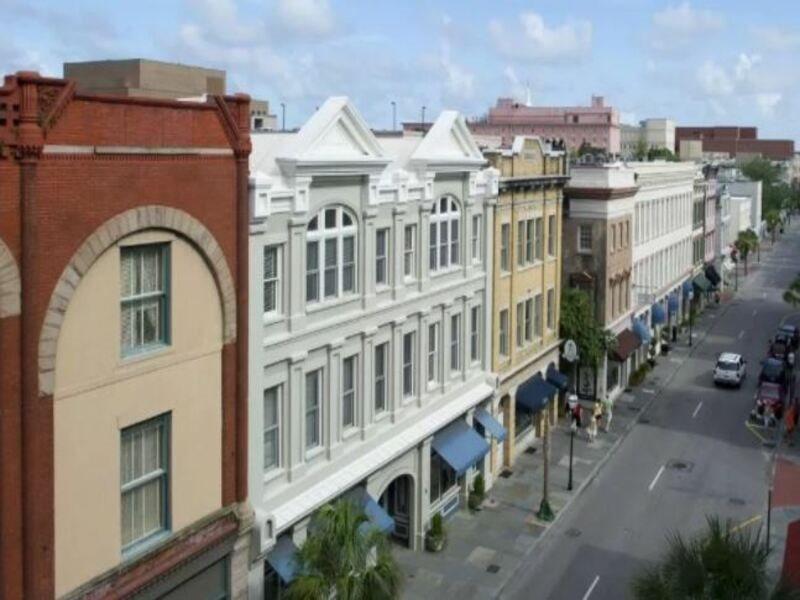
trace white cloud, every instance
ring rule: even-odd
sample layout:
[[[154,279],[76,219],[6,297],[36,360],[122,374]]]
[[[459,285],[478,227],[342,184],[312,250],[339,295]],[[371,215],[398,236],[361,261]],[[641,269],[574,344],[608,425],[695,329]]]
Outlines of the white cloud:
[[[678,5],[670,6],[661,11],[654,14],[652,20],[656,29],[669,34],[683,36],[690,36],[720,29],[724,26],[724,19],[719,15],[709,10],[694,9],[687,0]]]
[[[762,114],[767,117],[772,117],[775,113],[775,109],[782,99],[782,94],[778,93],[760,93],[756,95],[756,102]]]
[[[777,51],[790,51],[800,47],[800,31],[790,30],[779,27],[754,27],[751,32],[759,45],[767,49]]]
[[[744,81],[748,80],[753,72],[753,67],[754,67],[761,62],[761,55],[748,55],[744,53],[741,53],[738,58],[734,73],[737,80],[740,81]]]
[[[315,36],[329,34],[334,28],[335,20],[328,0],[278,0],[276,8],[278,17],[282,25],[301,35]]]
[[[696,78],[702,92],[709,96],[727,96],[734,92],[734,82],[728,74],[725,69],[711,60],[707,60],[697,69]]]
[[[586,20],[569,21],[559,25],[548,26],[538,13],[526,12],[519,15],[519,22],[510,28],[496,18],[489,23],[490,34],[498,51],[506,57],[524,62],[555,62],[586,57],[591,50],[593,30],[592,23]]]
[[[474,74],[463,67],[453,62],[451,58],[451,54],[450,43],[446,40],[442,41],[441,62],[441,66],[445,75],[443,94],[443,99],[448,103],[469,100],[474,96],[474,84],[475,78]]]

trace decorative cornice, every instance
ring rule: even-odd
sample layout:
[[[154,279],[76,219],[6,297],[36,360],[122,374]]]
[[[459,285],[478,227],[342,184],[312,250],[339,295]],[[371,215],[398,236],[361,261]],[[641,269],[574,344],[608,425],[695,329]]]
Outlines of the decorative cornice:
[[[635,196],[639,188],[635,186],[634,187],[618,188],[601,188],[597,187],[591,188],[584,188],[566,187],[564,190],[565,195],[571,199],[606,200],[612,200],[628,198]]]

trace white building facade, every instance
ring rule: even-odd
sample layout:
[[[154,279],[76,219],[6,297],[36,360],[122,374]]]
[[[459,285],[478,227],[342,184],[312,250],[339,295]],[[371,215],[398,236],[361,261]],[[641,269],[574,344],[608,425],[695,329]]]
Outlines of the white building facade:
[[[635,318],[643,321],[653,329],[666,325],[674,325],[688,312],[688,300],[693,294],[689,281],[693,274],[693,251],[692,242],[695,231],[695,181],[696,167],[692,162],[654,162],[628,163],[635,172],[638,191],[635,198],[634,227],[632,304]],[[702,240],[702,213],[700,213],[700,236]]]
[[[304,540],[311,517],[322,505],[344,496],[362,502],[370,519],[410,548],[420,548],[433,513],[452,514],[465,499],[475,474],[488,468],[489,441],[503,428],[488,418],[496,380],[490,373],[492,206],[497,196],[497,171],[487,168],[460,114],[444,111],[424,137],[376,138],[346,97],[326,101],[296,134],[254,134],[251,161],[251,279],[249,495],[255,510],[260,538],[250,580],[251,596],[262,597],[292,578],[286,559]]]

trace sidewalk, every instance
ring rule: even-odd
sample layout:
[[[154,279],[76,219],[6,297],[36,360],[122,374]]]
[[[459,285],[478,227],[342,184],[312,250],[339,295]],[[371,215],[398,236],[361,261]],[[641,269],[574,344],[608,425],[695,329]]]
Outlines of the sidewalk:
[[[773,497],[770,528],[770,545],[773,549],[768,561],[768,569],[775,582],[782,575],[787,578],[796,586],[800,587],[800,451],[795,440],[795,446],[784,447],[776,461],[773,483]]]
[[[725,300],[719,305],[710,305],[699,317],[694,327],[693,348],[689,348],[686,332],[682,334],[668,356],[660,357],[656,366],[642,385],[622,394],[616,402],[610,433],[600,431],[594,444],[588,444],[585,429],[575,436],[573,460],[573,492],[567,492],[570,440],[569,421],[563,417],[551,433],[549,481],[551,506],[556,514],[556,521],[548,523],[539,521],[535,516],[542,498],[542,462],[540,441],[534,445],[535,450],[523,452],[517,459],[511,477],[497,479],[481,511],[472,513],[464,508],[446,523],[448,544],[444,551],[434,554],[422,551],[414,552],[397,547],[395,554],[406,576],[404,598],[415,599],[433,598],[465,600],[497,597],[513,575],[527,564],[526,558],[533,552],[539,541],[566,510],[570,503],[588,484],[621,443],[650,403],[657,400],[661,390],[669,381],[683,362],[705,337],[719,314],[729,305]]]

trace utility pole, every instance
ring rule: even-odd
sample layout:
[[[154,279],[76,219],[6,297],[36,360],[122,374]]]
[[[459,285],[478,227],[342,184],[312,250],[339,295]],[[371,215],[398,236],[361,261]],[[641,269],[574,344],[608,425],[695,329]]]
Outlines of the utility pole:
[[[425,113],[426,107],[424,104],[421,108],[421,120],[422,132],[424,135],[425,131]]]
[[[282,101],[280,104],[282,111],[282,123],[281,130],[284,131],[286,130],[285,116],[286,114],[286,104]]]
[[[544,411],[543,436],[543,494],[539,509],[536,517],[543,521],[553,521],[554,515],[549,503],[549,422],[550,418],[545,407]]]
[[[396,103],[395,101],[391,101],[392,111],[392,131],[396,131]]]

